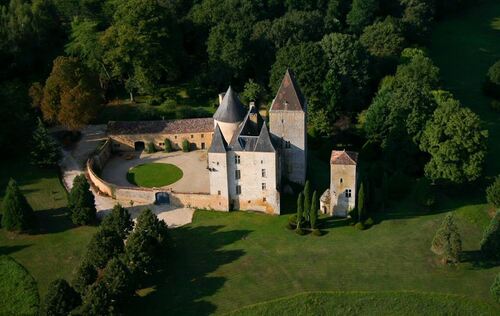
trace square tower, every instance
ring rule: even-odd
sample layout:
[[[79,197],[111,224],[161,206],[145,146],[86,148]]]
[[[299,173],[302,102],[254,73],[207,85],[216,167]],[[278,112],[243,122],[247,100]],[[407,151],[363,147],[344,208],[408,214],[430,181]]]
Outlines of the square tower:
[[[291,71],[287,70],[281,84],[276,96],[272,103],[269,113],[270,131],[279,153],[281,169],[281,175],[283,179],[300,184],[304,184],[306,179],[307,165],[307,106],[306,101],[301,92]]]
[[[348,216],[348,212],[354,208],[356,204],[357,188],[357,167],[358,155],[356,152],[346,151],[337,151],[333,150],[331,155],[330,164],[331,168],[330,183],[330,188],[329,193],[330,197],[329,210],[330,215],[342,217]]]

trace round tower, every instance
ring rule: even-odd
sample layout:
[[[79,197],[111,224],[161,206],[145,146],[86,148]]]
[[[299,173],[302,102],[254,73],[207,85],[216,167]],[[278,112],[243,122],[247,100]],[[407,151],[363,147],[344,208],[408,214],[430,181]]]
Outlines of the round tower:
[[[218,125],[226,142],[230,143],[233,136],[246,115],[246,109],[236,95],[230,86],[222,99],[218,108],[213,117],[214,119],[214,129]]]

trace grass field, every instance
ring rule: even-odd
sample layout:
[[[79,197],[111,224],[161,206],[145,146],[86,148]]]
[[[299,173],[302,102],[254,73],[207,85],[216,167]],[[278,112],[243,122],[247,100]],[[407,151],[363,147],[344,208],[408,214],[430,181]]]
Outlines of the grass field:
[[[250,315],[272,316],[277,315],[392,315],[493,315],[499,311],[488,304],[469,300],[461,296],[429,293],[395,292],[380,292],[376,293],[364,292],[315,292],[301,294],[294,296],[263,303],[243,308],[228,314],[241,316]]]
[[[3,162],[0,171],[0,196],[2,196],[9,177],[15,178],[21,187],[29,202],[36,212],[39,223],[39,231],[31,235],[25,235],[13,233],[0,229],[0,255],[9,255],[25,267],[38,283],[40,294],[44,296],[48,285],[53,279],[61,277],[70,280],[74,269],[78,265],[92,234],[97,229],[93,227],[74,227],[67,215],[66,205],[67,203],[66,192],[61,183],[57,171],[40,169],[32,166],[26,161],[21,159],[15,162]]]
[[[1,255],[0,258],[0,295],[1,299],[0,308],[0,315],[37,315],[40,301],[36,282],[26,269],[10,257]]]
[[[174,183],[179,180],[183,177],[183,173],[181,169],[176,166],[172,164],[160,163],[148,163],[139,165],[130,169],[127,174],[127,180],[132,184],[142,187],[147,187],[149,188],[166,186],[167,185]]]

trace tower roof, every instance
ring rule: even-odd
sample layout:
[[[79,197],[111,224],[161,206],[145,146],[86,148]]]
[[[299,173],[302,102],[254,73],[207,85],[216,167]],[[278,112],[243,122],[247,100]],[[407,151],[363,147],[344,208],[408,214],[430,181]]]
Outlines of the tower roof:
[[[275,148],[272,144],[270,136],[267,127],[266,123],[264,122],[261,129],[254,151],[259,152],[275,152]]]
[[[333,150],[331,156],[330,164],[349,165],[357,165],[358,156],[358,152],[346,151],[345,150],[339,151]]]
[[[275,152],[275,149],[272,143],[266,124],[255,107],[251,107],[248,112],[231,142],[230,146],[232,150],[237,151],[271,152]]]
[[[287,69],[276,96],[271,106],[270,111],[305,111],[305,99],[301,92],[299,87],[291,70]]]
[[[221,103],[218,108],[213,117],[217,121],[229,123],[235,123],[243,121],[246,113],[246,109],[238,98],[236,94],[232,89],[230,85]]]
[[[225,140],[220,129],[219,125],[217,123],[214,133],[211,145],[209,149],[208,150],[209,153],[226,153],[227,142]]]

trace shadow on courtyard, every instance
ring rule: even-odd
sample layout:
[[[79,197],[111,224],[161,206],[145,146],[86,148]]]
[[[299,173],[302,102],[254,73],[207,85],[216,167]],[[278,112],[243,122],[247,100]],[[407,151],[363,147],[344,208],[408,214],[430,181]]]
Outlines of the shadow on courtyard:
[[[165,271],[159,276],[155,278],[157,282],[150,287],[151,292],[143,297],[137,297],[131,305],[135,307],[131,314],[174,315],[208,315],[214,313],[217,307],[206,299],[217,292],[226,283],[226,278],[209,275],[223,265],[233,262],[243,256],[245,252],[241,250],[229,250],[224,248],[239,240],[243,239],[252,231],[248,230],[241,230],[223,231],[223,226],[202,226],[200,227],[182,227],[171,230],[173,247],[169,252]]]

